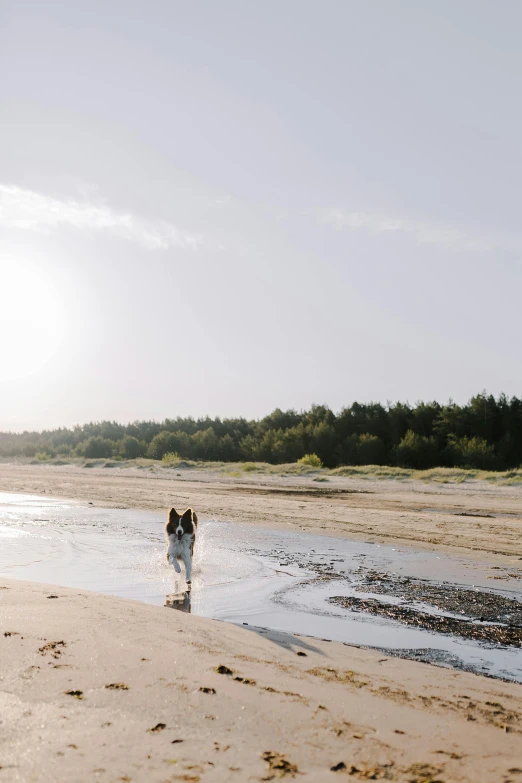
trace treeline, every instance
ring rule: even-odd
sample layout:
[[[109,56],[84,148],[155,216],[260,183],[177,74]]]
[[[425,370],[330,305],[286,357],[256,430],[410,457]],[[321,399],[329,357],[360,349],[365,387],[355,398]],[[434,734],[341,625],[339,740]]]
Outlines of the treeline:
[[[276,464],[295,462],[307,454],[316,454],[325,466],[331,468],[343,465],[392,465],[422,469],[445,466],[503,470],[522,466],[522,399],[501,395],[497,398],[483,393],[472,398],[466,406],[421,402],[413,406],[402,403],[383,405],[377,403],[363,404],[355,403],[336,414],[326,406],[316,405],[304,412],[276,410],[261,420],[193,418],[167,419],[163,422],[139,421],[126,425],[106,421],[42,432],[0,433],[0,457],[64,458],[71,457],[132,459],[142,457],[160,460],[167,454],[174,453],[185,459],[212,461],[261,461]]]

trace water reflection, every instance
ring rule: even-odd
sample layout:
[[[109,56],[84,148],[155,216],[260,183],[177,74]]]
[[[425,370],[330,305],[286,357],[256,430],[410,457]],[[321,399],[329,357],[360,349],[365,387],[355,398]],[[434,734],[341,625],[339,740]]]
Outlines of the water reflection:
[[[165,606],[171,608],[188,613],[191,613],[191,594],[189,590],[181,593],[174,593],[166,596]]]

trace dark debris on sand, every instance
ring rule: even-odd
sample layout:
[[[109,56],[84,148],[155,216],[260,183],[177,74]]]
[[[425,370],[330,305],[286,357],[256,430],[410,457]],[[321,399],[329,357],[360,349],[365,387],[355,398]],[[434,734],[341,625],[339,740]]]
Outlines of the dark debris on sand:
[[[514,626],[522,626],[522,603],[518,600],[487,591],[467,588],[449,583],[436,584],[420,580],[396,576],[371,570],[364,573],[364,579],[355,587],[359,591],[370,592],[404,598],[409,604],[413,601],[426,603],[441,611],[464,615],[470,619],[486,622],[504,623]]]
[[[272,780],[275,778],[282,778],[286,776],[294,777],[298,772],[297,766],[289,761],[281,754],[270,751],[265,751],[262,755],[262,759],[268,764],[269,770],[269,775],[261,779],[267,781]]]
[[[401,604],[389,604],[378,599],[349,596],[333,596],[328,601],[351,611],[365,613],[397,621],[407,625],[443,634],[448,634],[485,643],[522,647],[522,603],[515,599],[493,593],[445,583],[439,585],[409,578],[369,571],[355,589],[361,591],[404,599]],[[461,616],[455,617],[432,614],[428,611],[431,606],[438,611]],[[416,603],[427,605],[424,609],[415,608]]]

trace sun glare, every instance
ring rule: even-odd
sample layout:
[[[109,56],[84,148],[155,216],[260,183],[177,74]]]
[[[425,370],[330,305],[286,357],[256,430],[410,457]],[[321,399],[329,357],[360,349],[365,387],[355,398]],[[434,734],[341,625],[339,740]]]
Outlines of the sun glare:
[[[39,371],[56,352],[62,340],[64,328],[63,304],[56,290],[44,272],[35,264],[10,258],[0,257],[0,380],[4,381],[25,378]]]

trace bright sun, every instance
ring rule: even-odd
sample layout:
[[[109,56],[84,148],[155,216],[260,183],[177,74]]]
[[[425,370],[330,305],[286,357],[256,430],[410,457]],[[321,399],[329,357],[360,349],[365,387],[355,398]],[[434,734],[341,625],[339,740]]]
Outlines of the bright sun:
[[[19,261],[9,257],[0,257],[0,381],[20,379],[32,375],[42,368],[55,353],[63,339],[64,325],[63,304],[55,288],[42,270],[32,263]]]

